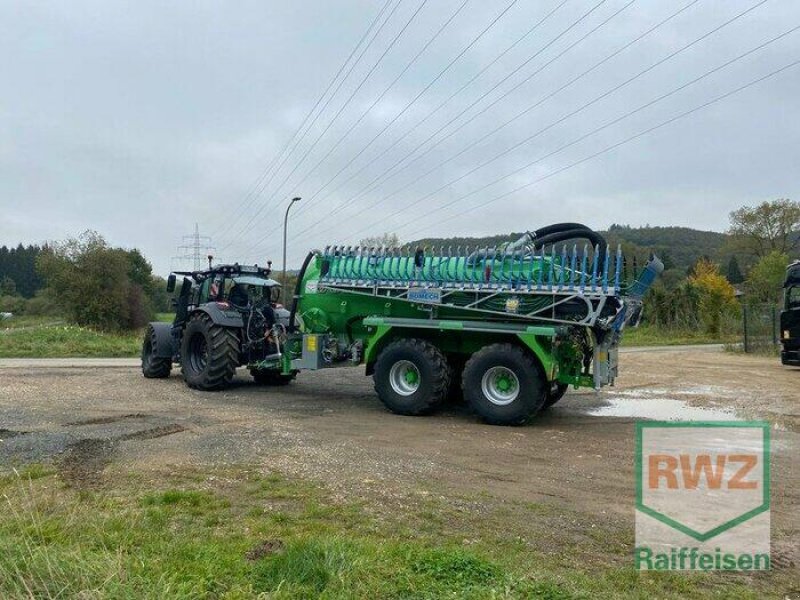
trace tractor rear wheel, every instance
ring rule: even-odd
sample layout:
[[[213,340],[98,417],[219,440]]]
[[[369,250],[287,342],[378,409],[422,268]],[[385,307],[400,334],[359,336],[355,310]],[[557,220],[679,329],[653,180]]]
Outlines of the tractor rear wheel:
[[[272,370],[260,370],[254,369],[250,371],[256,384],[260,385],[283,386],[290,384],[296,377],[296,373],[292,373],[291,375],[285,375],[279,372]]]
[[[142,372],[145,378],[165,378],[169,377],[172,366],[172,362],[171,358],[159,357],[155,355],[156,341],[156,335],[153,326],[149,325],[145,331],[141,356]]]
[[[464,396],[477,414],[487,423],[498,425],[518,425],[526,423],[543,407],[547,394],[547,382],[536,360],[517,346],[506,343],[487,346],[474,354],[466,364],[463,377]]]
[[[443,354],[437,347],[427,341],[419,339],[400,339],[389,344],[380,354],[375,364],[374,379],[375,389],[380,399],[388,409],[397,414],[414,416],[431,413],[443,403],[446,397],[450,380],[450,370]]]
[[[235,373],[238,361],[239,340],[234,330],[214,324],[211,318],[206,313],[197,313],[191,317],[184,331],[181,348],[181,365],[184,378],[189,387],[208,391],[221,389],[229,385]]]
[[[549,387],[543,408],[548,408],[552,406],[562,399],[566,392],[569,386],[566,384],[556,382],[552,382]]]

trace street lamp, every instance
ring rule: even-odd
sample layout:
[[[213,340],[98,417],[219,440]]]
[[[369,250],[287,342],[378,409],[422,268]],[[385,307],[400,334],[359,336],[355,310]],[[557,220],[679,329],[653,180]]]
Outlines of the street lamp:
[[[287,257],[287,233],[289,212],[293,204],[301,200],[300,196],[292,199],[287,207],[284,220],[283,235],[283,248],[282,279],[281,283],[283,288],[285,289],[286,283]],[[284,302],[286,297],[284,296]]]

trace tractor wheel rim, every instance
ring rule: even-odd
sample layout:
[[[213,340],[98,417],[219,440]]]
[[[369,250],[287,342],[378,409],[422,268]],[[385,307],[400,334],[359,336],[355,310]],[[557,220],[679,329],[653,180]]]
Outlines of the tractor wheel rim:
[[[420,383],[420,374],[416,364],[406,360],[401,360],[392,365],[389,376],[389,382],[394,392],[402,396],[409,396],[415,393],[419,389]]]
[[[505,406],[511,404],[518,398],[520,391],[520,386],[518,378],[514,372],[506,367],[497,366],[489,369],[485,372],[482,378],[481,386],[483,394],[491,403],[500,406]]]
[[[190,345],[190,362],[192,367],[195,372],[202,372],[206,367],[208,360],[208,345],[205,336],[198,333],[193,336]]]

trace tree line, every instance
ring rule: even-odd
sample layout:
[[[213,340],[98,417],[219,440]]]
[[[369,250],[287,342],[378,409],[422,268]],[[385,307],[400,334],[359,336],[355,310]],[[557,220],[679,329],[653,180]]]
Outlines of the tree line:
[[[169,310],[169,300],[164,279],[153,275],[151,265],[139,250],[113,247],[99,234],[93,231],[87,231],[77,237],[46,245],[0,249],[0,311],[39,316],[46,315],[62,317],[73,323],[108,331],[138,329],[151,320],[156,312]]]

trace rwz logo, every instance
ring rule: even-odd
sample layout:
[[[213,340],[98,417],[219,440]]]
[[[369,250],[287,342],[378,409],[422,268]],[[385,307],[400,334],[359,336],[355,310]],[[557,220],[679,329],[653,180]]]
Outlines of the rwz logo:
[[[640,569],[732,569],[745,570],[769,568],[770,508],[770,430],[768,422],[725,421],[721,422],[641,422],[636,424],[636,562]]]

